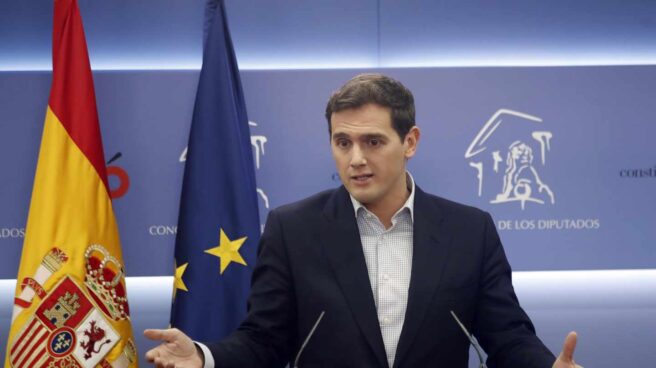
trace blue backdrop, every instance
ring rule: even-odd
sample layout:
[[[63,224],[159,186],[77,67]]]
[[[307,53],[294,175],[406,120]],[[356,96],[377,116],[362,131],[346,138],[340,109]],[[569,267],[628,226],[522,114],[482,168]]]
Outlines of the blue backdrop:
[[[517,293],[548,347],[557,352],[568,329],[576,329],[581,337],[576,356],[585,367],[653,366],[652,341],[656,340],[655,257],[655,205],[654,109],[649,98],[656,71],[655,22],[656,2],[601,0],[531,2],[515,0],[492,2],[448,0],[321,0],[306,2],[291,0],[226,0],[233,41],[242,74],[251,124],[253,152],[258,163],[259,206],[264,217],[268,209],[336,184],[322,112],[329,93],[359,70],[269,71],[273,69],[415,67],[430,68],[385,70],[415,90],[423,139],[410,167],[419,185],[430,191],[492,211],[515,270],[619,268],[650,268],[644,271],[527,272],[514,274]],[[180,160],[186,144],[201,57],[203,7],[206,0],[117,0],[111,1],[79,0],[95,78],[107,160],[111,160],[110,177],[129,275],[170,275],[183,164]],[[52,9],[52,1],[0,1],[0,279],[15,278],[49,86]],[[163,278],[128,278],[134,330],[168,324],[171,278]],[[5,345],[14,288],[12,280],[0,280],[0,347]],[[153,345],[136,336],[140,355]],[[514,66],[510,68],[443,68],[439,66]],[[571,67],[575,65],[619,65],[652,65],[632,67]]]
[[[656,83],[656,66],[627,67],[491,68],[437,68],[380,70],[401,80],[415,93],[418,125],[422,130],[419,152],[409,166],[419,185],[425,190],[490,211],[494,217],[514,270],[605,269],[652,268],[656,261],[656,210],[656,160],[653,149],[656,109],[651,102],[651,90]],[[114,203],[123,243],[128,276],[170,275],[184,157],[198,71],[107,71],[94,73],[107,160],[121,153],[110,165],[110,186],[117,191]],[[244,71],[242,76],[251,127],[251,140],[257,171],[259,205],[262,219],[271,208],[339,184],[330,154],[327,126],[322,114],[329,94],[360,70]],[[0,181],[0,248],[5,256],[0,259],[0,279],[15,278],[46,104],[50,75],[46,72],[0,73],[0,166],[3,172]]]

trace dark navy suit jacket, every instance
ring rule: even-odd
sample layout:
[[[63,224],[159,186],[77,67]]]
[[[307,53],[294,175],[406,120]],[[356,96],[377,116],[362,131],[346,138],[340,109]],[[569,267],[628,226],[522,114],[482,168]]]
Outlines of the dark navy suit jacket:
[[[387,361],[353,207],[344,186],[271,211],[259,247],[257,264],[254,269],[248,316],[235,333],[218,343],[208,343],[217,367],[283,367],[293,359],[322,310],[326,314],[300,358],[299,367],[388,367]],[[434,367],[463,368],[468,366],[469,342],[448,311],[453,310],[470,331],[475,334],[488,354],[488,367],[523,368],[549,368],[556,359],[536,336],[531,321],[519,305],[511,283],[511,270],[492,220],[488,213],[428,194],[416,187],[414,210],[414,231],[412,269],[406,315],[394,362],[394,367]]]

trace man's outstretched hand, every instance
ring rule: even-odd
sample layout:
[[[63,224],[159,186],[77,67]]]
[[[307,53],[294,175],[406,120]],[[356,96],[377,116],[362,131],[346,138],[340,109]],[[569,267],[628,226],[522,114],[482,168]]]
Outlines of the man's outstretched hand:
[[[573,357],[577,341],[577,336],[576,332],[570,332],[567,336],[564,343],[563,348],[560,354],[551,368],[582,368],[580,365],[576,364]]]
[[[204,363],[201,354],[197,349],[195,343],[186,335],[180,330],[174,328],[161,330],[157,329],[148,329],[144,331],[144,335],[149,339],[163,341],[160,345],[148,351],[145,356],[148,361],[155,364],[156,368],[171,368],[175,367],[194,368],[202,368]]]

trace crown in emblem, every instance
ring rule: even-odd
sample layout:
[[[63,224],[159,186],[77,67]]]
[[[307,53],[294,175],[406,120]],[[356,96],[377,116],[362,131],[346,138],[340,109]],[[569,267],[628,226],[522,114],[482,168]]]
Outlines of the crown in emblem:
[[[124,279],[125,272],[120,262],[107,251],[102,245],[95,244],[89,246],[85,252],[86,266],[85,284],[92,297],[106,315],[114,320],[122,320],[129,317],[129,309],[126,295]]]

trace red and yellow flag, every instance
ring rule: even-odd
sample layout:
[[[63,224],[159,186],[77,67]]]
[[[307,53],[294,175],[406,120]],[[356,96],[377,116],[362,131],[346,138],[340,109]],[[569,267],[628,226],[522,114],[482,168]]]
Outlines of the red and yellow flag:
[[[20,266],[18,271],[14,307],[4,366],[17,367],[134,367],[138,365],[129,315],[119,235],[110,198],[91,72],[82,22],[76,0],[54,0],[53,78],[36,171]]]

